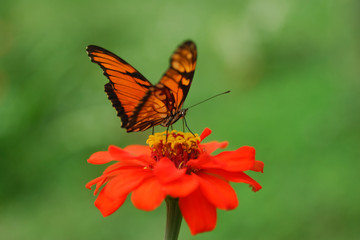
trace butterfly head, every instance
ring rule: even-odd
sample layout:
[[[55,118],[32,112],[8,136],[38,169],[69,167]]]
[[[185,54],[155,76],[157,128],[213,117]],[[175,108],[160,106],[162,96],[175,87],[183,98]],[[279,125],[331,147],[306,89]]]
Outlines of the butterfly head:
[[[184,109],[181,109],[178,114],[180,115],[179,119],[180,118],[186,117],[185,116],[188,110],[188,108]]]
[[[186,114],[188,109],[181,109],[181,110],[172,115],[171,115],[164,119],[162,123],[160,124],[165,127],[169,127],[170,126],[176,122],[181,118],[184,118]]]

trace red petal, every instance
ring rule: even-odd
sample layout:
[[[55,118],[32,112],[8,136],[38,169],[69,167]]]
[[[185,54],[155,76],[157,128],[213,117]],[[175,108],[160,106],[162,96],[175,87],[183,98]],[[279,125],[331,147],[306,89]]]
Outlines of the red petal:
[[[212,156],[206,153],[201,153],[197,159],[192,159],[187,162],[187,166],[188,168],[199,169],[203,169],[203,167],[209,165],[209,164],[212,165],[216,164],[217,162]],[[218,166],[217,164],[216,166]]]
[[[204,140],[202,139],[204,139],[209,135],[210,135],[212,131],[208,128],[205,128],[203,132],[201,133],[200,138],[201,139],[200,142]]]
[[[111,172],[118,170],[128,170],[135,169],[133,170],[140,169],[149,169],[149,167],[153,165],[153,162],[152,161],[148,162],[144,159],[135,159],[138,158],[142,158],[140,155],[139,157],[135,157],[132,159],[130,159],[122,160],[111,165],[106,168],[103,174],[104,175],[105,173],[111,175]],[[154,162],[155,164],[157,163],[155,162]]]
[[[91,190],[91,188],[94,184],[98,184],[97,183],[102,181],[105,177],[103,176],[99,176],[101,177],[98,177],[94,179],[87,183],[85,187]]]
[[[221,176],[230,181],[235,182],[241,182],[246,183],[252,186],[252,190],[256,192],[262,188],[260,184],[246,174],[242,172],[231,172],[219,169],[210,169],[205,172],[215,174]]]
[[[107,178],[103,178],[101,181],[97,182],[96,187],[96,189],[94,191],[94,195],[98,195],[97,194],[100,188],[108,179]]]
[[[108,149],[108,151],[111,155],[111,156],[117,160],[128,159],[132,159],[135,157],[127,151],[116,146],[112,145],[110,145]]]
[[[122,196],[118,196],[117,198],[112,198],[108,196],[105,192],[105,190],[107,186],[105,186],[100,193],[95,202],[95,205],[100,211],[104,217],[108,216],[115,212],[124,202],[126,200],[127,194]]]
[[[109,166],[104,170],[103,175],[110,175],[110,176],[114,174],[113,172],[121,171],[131,169],[144,169],[144,167],[140,165],[140,167],[137,163],[137,165],[133,164],[132,165],[127,162],[124,162],[120,161],[122,162],[117,162]]]
[[[112,157],[118,161],[121,161],[124,165],[131,166],[141,165],[142,166],[147,166],[153,164],[155,164],[155,160],[151,159],[150,155],[145,155],[135,156],[133,155],[129,152],[124,149],[111,145],[109,148],[108,152],[110,153]]]
[[[245,171],[250,169],[254,166],[255,158],[255,149],[252,147],[246,146],[244,146],[234,151],[225,151],[213,157],[226,165],[222,167],[224,170],[237,172],[238,171]]]
[[[215,141],[211,142],[202,144],[200,144],[200,147],[203,148],[203,152],[205,152],[209,154],[210,154],[216,150],[220,148],[226,148],[228,146],[228,142],[220,142]]]
[[[99,195],[95,202],[96,207],[100,210],[104,217],[110,215],[115,211],[122,205],[125,200],[127,195],[134,189],[138,187],[144,179],[149,177],[149,172],[151,175],[151,171],[147,171],[143,169],[139,170],[123,170],[116,176],[112,178],[108,178],[103,176],[93,180],[87,185],[94,184],[97,180],[97,187],[96,192],[105,181],[105,179],[108,179],[108,182],[102,190],[101,190]]]
[[[124,148],[124,150],[128,152],[134,156],[146,155],[150,157],[151,151],[149,146],[137,145],[130,145]]]
[[[159,206],[165,197],[165,195],[161,189],[161,186],[157,179],[153,178],[149,178],[140,185],[132,194],[131,199],[135,207],[142,210],[149,211],[153,210]]]
[[[216,208],[202,195],[201,191],[195,191],[188,196],[179,199],[179,206],[183,216],[189,227],[192,234],[194,235],[203,232],[210,231],[214,229],[216,225],[216,221],[217,217],[216,212]]]
[[[184,197],[188,195],[194,191],[199,185],[199,182],[197,178],[192,175],[185,174],[183,177],[174,181],[163,184],[163,189],[166,195],[170,195],[174,198]]]
[[[238,205],[238,200],[236,194],[234,190],[229,183],[215,176],[207,175],[209,174],[200,173],[198,175],[201,189],[203,193],[207,200],[217,207],[224,210],[230,210],[236,208]]]
[[[256,160],[254,165],[250,170],[258,172],[262,172],[263,174],[264,163],[261,161]]]
[[[137,179],[130,184],[126,186],[130,187],[138,181],[140,181],[146,177],[146,174],[144,174],[144,169],[139,167],[135,168],[124,168],[124,167],[111,170],[109,168],[117,164],[113,164],[113,165],[108,167],[104,172],[102,176],[92,181],[87,184],[90,186],[94,184],[96,180],[96,188],[94,192],[94,195],[96,195],[99,189],[104,183],[108,181],[113,180],[111,184],[115,184],[116,181],[118,176],[122,177],[125,184],[127,184],[126,181],[132,181],[132,179],[127,177],[129,174]],[[140,172],[141,176],[141,177],[135,174]]]
[[[109,153],[108,151],[98,151],[100,152],[96,152],[90,156],[90,157],[87,161],[92,164],[104,164],[109,162],[115,160]]]
[[[182,177],[186,174],[186,169],[180,169],[176,168],[174,164],[170,159],[167,158],[163,158],[159,160],[154,168],[154,173],[160,182],[164,183],[173,181],[178,179]]]
[[[127,194],[137,188],[144,180],[145,179],[151,176],[152,172],[150,170],[138,169],[136,170],[124,170],[115,177],[110,179],[107,184],[105,193],[113,198],[116,198],[123,195]]]

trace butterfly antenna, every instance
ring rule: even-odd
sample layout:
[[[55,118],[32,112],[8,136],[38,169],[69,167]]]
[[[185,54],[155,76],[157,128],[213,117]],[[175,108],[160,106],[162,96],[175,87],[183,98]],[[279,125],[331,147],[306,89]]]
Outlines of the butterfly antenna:
[[[225,94],[230,93],[230,90],[223,92],[215,95],[211,97],[197,103],[187,108],[188,109],[189,109],[200,104],[209,100],[218,96]],[[186,124],[186,121],[185,122]]]

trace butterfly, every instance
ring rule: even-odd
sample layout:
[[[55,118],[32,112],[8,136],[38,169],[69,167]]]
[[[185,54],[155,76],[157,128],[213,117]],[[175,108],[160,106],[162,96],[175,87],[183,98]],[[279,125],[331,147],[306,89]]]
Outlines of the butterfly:
[[[133,132],[144,131],[154,126],[161,125],[167,128],[180,119],[185,117],[187,109],[181,109],[185,100],[192,82],[196,65],[197,53],[195,42],[189,41],[185,41],[175,50],[170,59],[170,66],[156,85],[152,85],[142,74],[124,60],[113,53],[103,48],[93,45],[89,45],[86,50],[91,61],[99,65],[103,70],[104,75],[108,78],[109,82],[105,86],[105,91],[122,122],[121,127],[125,128],[128,132]]]

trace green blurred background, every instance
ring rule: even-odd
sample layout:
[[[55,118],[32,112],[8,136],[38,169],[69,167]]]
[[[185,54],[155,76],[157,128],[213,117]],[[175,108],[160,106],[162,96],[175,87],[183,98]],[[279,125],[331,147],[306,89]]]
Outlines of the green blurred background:
[[[225,1],[89,1],[2,0],[0,4],[0,157],[1,161],[0,188],[0,239],[163,239],[165,222],[165,204],[154,211],[146,212],[135,209],[129,200],[112,216],[103,218],[93,204],[95,197],[84,187],[87,182],[101,174],[105,166],[90,165],[85,161],[94,151],[105,150],[110,143],[122,147],[131,144],[144,144],[149,132],[128,134],[120,125],[120,120],[103,90],[106,79],[97,65],[91,63],[85,51],[87,45],[96,44],[116,53],[134,66],[154,84],[158,81],[167,67],[170,55],[181,42],[187,39],[195,40],[198,48],[198,62],[194,80],[185,104],[189,106],[217,93],[228,90],[232,92],[190,110],[186,118],[192,130],[199,133],[207,126],[214,132],[207,140],[228,140],[231,151],[242,145],[251,145],[257,149],[257,159],[265,162],[265,172],[251,174],[264,188],[255,194],[244,184],[234,185],[240,202],[239,207],[232,211],[218,211],[218,223],[214,231],[192,237],[184,221],[179,239],[360,239],[360,196],[358,188],[360,159],[360,82],[360,1],[334,1],[271,0]],[[174,126],[181,129],[181,123]]]

